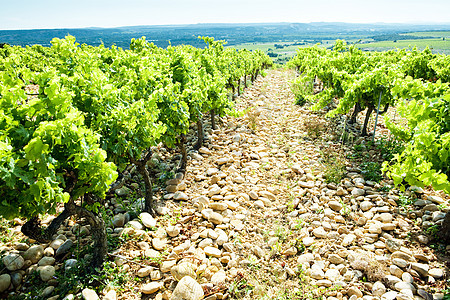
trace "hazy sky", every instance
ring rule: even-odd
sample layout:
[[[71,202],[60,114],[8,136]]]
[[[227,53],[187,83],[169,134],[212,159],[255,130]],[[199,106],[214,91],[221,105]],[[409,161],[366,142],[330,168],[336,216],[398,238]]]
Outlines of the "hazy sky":
[[[403,23],[450,23],[450,0],[303,0],[223,0],[219,1],[211,0],[0,0],[0,29],[62,28],[87,27],[111,27],[139,25],[214,23],[292,22],[342,22],[365,23],[380,22]]]

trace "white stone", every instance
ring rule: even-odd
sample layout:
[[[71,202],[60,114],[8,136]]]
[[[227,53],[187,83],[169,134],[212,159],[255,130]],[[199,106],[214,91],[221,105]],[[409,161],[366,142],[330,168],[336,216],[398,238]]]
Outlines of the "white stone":
[[[82,296],[84,300],[99,300],[99,297],[95,291],[91,289],[87,288],[86,288],[82,290]]]
[[[171,300],[199,300],[203,298],[204,297],[204,293],[202,287],[194,279],[189,276],[184,276],[178,283],[174,291],[173,292]]]
[[[146,212],[144,212],[139,215],[139,216],[143,225],[148,228],[151,228],[156,227],[157,222],[156,219],[154,219],[152,215]]]
[[[144,294],[152,294],[156,292],[162,288],[164,283],[155,281],[153,282],[152,282],[145,284],[141,287],[141,292]]]

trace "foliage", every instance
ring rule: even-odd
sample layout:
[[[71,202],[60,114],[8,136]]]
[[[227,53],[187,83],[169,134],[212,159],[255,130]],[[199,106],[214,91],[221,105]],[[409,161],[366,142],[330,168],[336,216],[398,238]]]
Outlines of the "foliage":
[[[370,162],[363,162],[360,166],[361,170],[361,174],[363,175],[365,180],[367,180],[377,182],[381,181],[383,177],[382,174],[381,169],[381,165],[377,162],[372,162],[368,161]]]
[[[345,159],[341,152],[335,150],[330,148],[327,148],[321,151],[323,161],[322,162],[325,168],[324,173],[324,178],[327,183],[339,183],[346,173],[346,164]]]

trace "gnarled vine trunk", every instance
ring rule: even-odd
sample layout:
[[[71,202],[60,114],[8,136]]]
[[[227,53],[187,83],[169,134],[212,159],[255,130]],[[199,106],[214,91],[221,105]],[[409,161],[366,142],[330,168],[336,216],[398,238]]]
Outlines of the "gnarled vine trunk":
[[[364,122],[361,134],[363,136],[367,136],[367,130],[368,122],[372,113],[374,109],[374,106],[372,104],[368,104],[370,105],[368,106]]]
[[[187,159],[186,140],[186,135],[181,133],[179,142],[177,144],[178,147],[182,156],[179,166],[177,171],[181,173],[185,173],[187,164]]]
[[[203,125],[201,118],[199,118],[196,123],[197,123],[197,141],[195,145],[194,144],[194,149],[196,150],[200,149],[203,145],[204,134]]]
[[[94,242],[92,252],[92,262],[91,264],[94,269],[102,266],[105,257],[107,253],[107,239],[105,223],[100,215],[86,209],[86,208],[76,205],[72,199],[64,205],[64,209],[46,228],[42,228],[39,220],[37,217],[33,217],[23,225],[21,230],[23,234],[39,242],[44,243],[50,242],[53,236],[64,222],[66,220],[75,214],[78,218],[85,218],[88,223],[89,223],[93,241]]]
[[[214,130],[216,130],[215,115],[215,110],[213,109],[210,110],[211,124],[211,128]]]

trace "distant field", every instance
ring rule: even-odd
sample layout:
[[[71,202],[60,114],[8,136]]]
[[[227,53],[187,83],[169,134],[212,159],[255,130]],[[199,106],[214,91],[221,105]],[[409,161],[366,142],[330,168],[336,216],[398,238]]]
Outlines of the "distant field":
[[[359,45],[360,48],[363,49],[379,51],[384,51],[386,50],[400,48],[400,49],[416,47],[421,50],[425,49],[427,46],[435,52],[441,53],[450,54],[450,39],[443,40],[442,38],[434,38],[432,39],[406,40],[392,41],[385,41],[368,43]]]
[[[252,51],[255,50],[260,50],[267,54],[273,53],[279,56],[272,57],[276,63],[283,63],[290,59],[296,54],[296,50],[300,47],[308,47],[316,45],[311,42],[305,42],[301,45],[299,45],[295,42],[271,42],[269,43],[245,43],[237,45],[229,46],[238,49],[247,49]],[[329,47],[334,44],[335,40],[325,40],[319,45],[322,47]],[[282,45],[283,47],[277,48],[276,45]]]
[[[424,49],[428,46],[434,52],[450,55],[450,31],[425,31],[423,32],[415,32],[402,34],[400,35],[419,37],[431,37],[429,38],[415,39],[382,41],[376,42],[369,38],[364,38],[362,43],[358,44],[359,48],[371,51],[384,51],[397,48],[404,49],[411,49],[416,46],[420,51]],[[298,47],[308,47],[314,45],[314,43],[305,41],[302,45],[298,45],[298,42],[278,42],[256,43],[246,43],[230,46],[239,49],[245,48],[249,50],[260,50],[272,57],[276,63],[284,63],[294,56]],[[330,47],[334,44],[335,40],[325,39],[320,45],[320,47]],[[347,40],[348,43],[354,43],[359,40]]]
[[[273,57],[277,61],[282,62],[280,61],[285,61],[289,59],[295,55],[296,51],[299,47],[307,47],[313,45],[310,43],[306,43],[303,45],[294,45],[293,46],[294,42],[282,42],[276,43],[270,42],[272,43],[245,43],[237,45],[231,46],[237,49],[260,50],[267,54],[268,53],[273,53],[279,56]],[[275,45],[283,45],[283,47],[276,48]]]
[[[422,32],[416,32],[403,34],[406,35],[418,37],[426,37],[445,38],[450,38],[450,31],[426,31]]]

